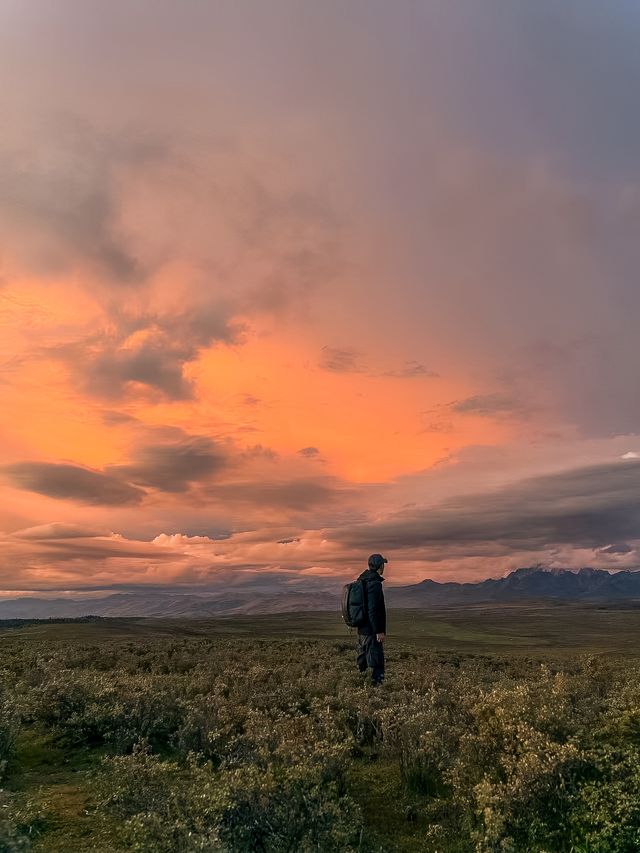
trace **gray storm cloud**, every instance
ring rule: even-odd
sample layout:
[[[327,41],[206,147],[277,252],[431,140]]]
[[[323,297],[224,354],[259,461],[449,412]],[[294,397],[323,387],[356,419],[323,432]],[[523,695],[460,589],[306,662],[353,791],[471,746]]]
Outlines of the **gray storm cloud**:
[[[134,461],[128,465],[108,466],[107,471],[139,486],[152,488],[171,493],[186,492],[193,483],[205,482],[228,464],[228,453],[216,446],[215,442],[204,436],[189,436],[178,442],[142,446],[133,450]]]
[[[20,489],[31,491],[50,497],[66,500],[74,500],[91,505],[117,506],[139,504],[146,492],[107,474],[71,464],[25,461],[5,466],[1,469],[11,484]]]
[[[448,554],[487,554],[504,555],[511,550],[546,551],[552,546],[568,544],[583,548],[611,548],[611,543],[640,538],[640,463],[620,461],[615,463],[592,466],[525,479],[492,491],[449,498],[431,507],[409,507],[380,522],[351,527],[335,532],[336,539],[353,546],[375,541],[385,548],[435,549]]]
[[[193,383],[185,376],[185,366],[197,359],[203,348],[218,344],[229,344],[239,341],[241,334],[241,324],[232,321],[229,307],[223,303],[210,305],[195,304],[177,315],[115,315],[112,330],[89,335],[73,342],[50,347],[45,353],[65,363],[83,391],[91,395],[109,400],[117,400],[131,395],[141,385],[172,400],[191,399],[194,395]],[[141,341],[131,344],[128,338],[136,332],[145,334]]]

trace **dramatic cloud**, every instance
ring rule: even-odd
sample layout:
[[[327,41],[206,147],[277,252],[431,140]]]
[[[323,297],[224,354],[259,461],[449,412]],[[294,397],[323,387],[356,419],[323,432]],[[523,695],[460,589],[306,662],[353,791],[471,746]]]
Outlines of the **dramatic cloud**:
[[[231,322],[229,308],[223,303],[215,305],[196,305],[178,315],[133,315],[117,313],[111,317],[114,330],[91,335],[73,343],[60,345],[50,350],[50,355],[61,358],[77,377],[84,391],[108,399],[122,398],[137,385],[149,386],[173,400],[188,399],[193,396],[193,384],[184,374],[185,365],[197,358],[201,350],[216,343],[232,343],[238,340],[241,327]]]
[[[32,537],[28,531],[18,531],[10,536],[0,534],[0,542],[7,559],[0,564],[0,586],[5,590],[21,591],[54,589],[75,590],[108,588],[116,578],[125,584],[128,578],[151,585],[159,580],[170,581],[183,570],[187,561],[181,552],[171,553],[149,542],[129,540],[114,534],[98,536],[89,533],[84,537],[62,535],[58,538],[54,536]]]
[[[520,564],[631,566],[639,563],[637,471],[640,413],[637,385],[640,243],[639,7],[627,2],[580,1],[337,4],[276,0],[267,4],[150,2],[98,4],[59,0],[54,4],[0,3],[0,113],[0,389],[3,414],[0,513],[2,583],[17,589],[115,584],[205,584],[212,574],[286,571],[295,577],[348,574],[370,552],[390,550],[390,572],[400,579],[481,577]]]
[[[605,548],[611,543],[637,538],[640,522],[640,463],[617,462],[613,464],[595,466],[527,479],[494,491],[451,498],[431,507],[414,507],[397,513],[387,520],[350,528],[336,533],[336,538],[352,546],[378,541],[385,548],[432,548],[464,551],[468,556],[478,544],[484,553],[506,554],[505,547],[520,550],[543,550],[555,545],[569,545],[586,548]]]
[[[0,545],[11,561],[11,567],[0,563],[0,587],[6,590],[77,590],[194,588],[213,591],[251,585],[259,592],[273,591],[281,584],[289,585],[299,583],[305,572],[331,578],[340,582],[348,570],[338,548],[315,532],[304,535],[277,537],[283,530],[271,529],[236,534],[223,540],[180,534],[160,534],[149,542],[117,535],[31,539],[20,530],[9,536],[0,534]],[[326,569],[327,560],[335,565],[333,569]]]
[[[227,464],[228,456],[210,439],[204,436],[189,436],[177,442],[142,446],[133,451],[135,462],[128,465],[111,466],[106,470],[111,474],[117,476],[136,485],[172,493],[185,492],[193,483],[207,481]]]
[[[351,574],[373,549],[390,557],[390,580],[397,582],[433,575],[446,578],[473,579],[487,575],[500,576],[510,567],[540,563],[565,566],[596,565],[613,568],[634,566],[640,554],[638,500],[640,489],[640,464],[619,462],[534,477],[479,494],[453,497],[430,507],[406,507],[372,524],[334,524],[328,528],[307,529],[303,526],[271,527],[221,536],[161,534],[149,541],[59,522],[2,536],[3,550],[13,568],[13,575],[5,574],[5,589],[103,589],[168,585],[207,587],[232,581],[226,573],[265,572],[265,583],[275,582],[275,573],[285,570],[295,576],[320,575],[338,580]],[[345,505],[341,485],[316,480],[295,483],[221,484],[222,500],[247,506],[266,501],[281,511],[319,510],[329,500]],[[99,560],[100,573],[88,571]]]
[[[1,469],[14,487],[65,500],[73,500],[92,505],[118,506],[139,504],[146,492],[111,475],[70,464],[26,461],[5,466]]]
[[[183,364],[193,355],[190,351],[172,346],[164,347],[159,341],[150,345],[146,343],[132,351],[119,350],[114,347],[105,348],[94,357],[89,363],[82,366],[81,370],[84,380],[83,387],[89,392],[108,398],[118,398],[122,396],[129,383],[138,383],[157,389],[173,400],[186,399],[192,396],[192,389],[183,374]]]
[[[151,431],[145,443],[134,446],[131,452],[133,462],[123,465],[108,465],[102,472],[71,464],[26,461],[4,466],[2,471],[14,487],[65,500],[75,500],[94,505],[115,506],[139,503],[150,489],[170,494],[185,492],[195,483],[206,483],[230,462],[230,454],[206,436],[189,436],[179,430],[164,428],[171,438],[153,442],[152,437],[164,430]],[[50,526],[33,527],[31,531],[46,530]],[[59,527],[54,527],[56,538],[62,538]],[[62,525],[66,529],[74,529],[66,525]]]

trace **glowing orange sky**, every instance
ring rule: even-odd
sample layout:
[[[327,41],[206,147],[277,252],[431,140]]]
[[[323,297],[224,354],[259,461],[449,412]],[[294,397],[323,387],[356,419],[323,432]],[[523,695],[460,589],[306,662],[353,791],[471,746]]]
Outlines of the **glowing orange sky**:
[[[627,487],[640,449],[636,384],[637,156],[633,73],[638,53],[624,35],[630,22],[609,9],[605,29],[588,2],[581,28],[570,11],[545,2],[526,12],[489,1],[481,15],[471,2],[444,9],[299,3],[225,4],[189,10],[170,2],[160,17],[145,1],[134,17],[125,4],[61,3],[53,11],[12,4],[0,10],[1,106],[5,126],[0,149],[0,545],[0,596],[16,591],[211,584],[235,573],[281,571],[317,578],[347,577],[372,551],[389,551],[391,579],[484,577],[526,564],[636,566],[637,554]],[[584,37],[609,56],[606,74],[595,76],[581,45]],[[567,112],[556,80],[589,80]],[[538,38],[552,15],[560,53]],[[609,128],[621,125],[630,144],[622,152]]]

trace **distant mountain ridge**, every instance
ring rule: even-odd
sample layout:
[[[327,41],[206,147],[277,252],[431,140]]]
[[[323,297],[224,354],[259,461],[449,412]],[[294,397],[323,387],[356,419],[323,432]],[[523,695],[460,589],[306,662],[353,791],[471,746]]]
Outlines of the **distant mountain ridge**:
[[[577,570],[554,568],[529,567],[516,569],[504,577],[472,583],[439,583],[428,579],[413,585],[388,589],[387,597],[391,606],[408,608],[470,604],[509,602],[543,599],[574,601],[611,601],[640,598],[640,571],[624,570],[613,572],[592,568],[584,568]]]
[[[258,585],[234,585],[223,591],[205,594],[150,592],[117,593],[99,598],[68,599],[20,598],[0,601],[0,619],[39,619],[89,616],[122,617],[208,618],[223,616],[293,612],[306,610],[323,611],[338,610],[341,584],[338,579],[334,584],[296,583],[295,587],[277,583],[272,590],[264,581]],[[640,599],[640,571],[624,570],[613,572],[592,568],[584,568],[577,570],[530,567],[517,569],[504,577],[472,583],[438,582],[428,579],[412,585],[386,587],[386,599],[389,607],[415,609],[435,607],[538,600],[583,601],[616,601]]]

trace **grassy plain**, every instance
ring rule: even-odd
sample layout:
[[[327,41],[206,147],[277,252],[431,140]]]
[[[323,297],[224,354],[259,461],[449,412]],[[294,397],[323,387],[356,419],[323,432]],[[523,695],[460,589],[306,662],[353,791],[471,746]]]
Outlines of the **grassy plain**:
[[[125,851],[261,850],[276,853],[318,850],[387,851],[631,851],[640,849],[640,798],[627,791],[628,761],[636,761],[640,744],[640,608],[535,604],[390,612],[387,683],[376,692],[353,670],[353,636],[335,613],[291,614],[200,620],[107,619],[0,624],[0,816],[0,853],[28,850],[58,853]],[[618,813],[621,842],[601,814]],[[202,790],[216,809],[204,808]],[[6,768],[2,778],[4,724]]]
[[[640,655],[640,607],[625,607],[614,604],[569,604],[544,602],[524,605],[478,605],[461,608],[439,608],[432,610],[399,610],[390,612],[388,650],[392,655],[394,645],[409,643],[414,647],[487,653],[508,651],[555,655],[564,652]],[[320,612],[226,617],[217,619],[197,620],[109,618],[92,620],[27,621],[21,626],[16,619],[9,629],[0,619],[0,639],[9,637],[58,642],[91,642],[167,636],[194,637],[253,637],[266,640],[272,637],[336,640],[354,639],[354,631],[345,627],[338,613]]]

